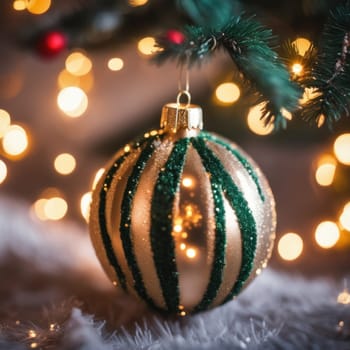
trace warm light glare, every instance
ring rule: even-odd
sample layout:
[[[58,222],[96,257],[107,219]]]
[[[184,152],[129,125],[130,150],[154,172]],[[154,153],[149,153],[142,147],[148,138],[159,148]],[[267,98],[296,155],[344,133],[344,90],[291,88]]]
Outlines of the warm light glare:
[[[292,42],[292,46],[293,44],[296,48],[298,53],[302,56],[304,56],[306,52],[307,52],[311,45],[311,43],[308,39],[304,38],[300,37],[302,38],[298,38]]]
[[[339,218],[339,221],[342,227],[343,228],[348,231],[350,231],[350,202],[349,202],[344,205],[343,211]]]
[[[327,249],[332,247],[338,242],[340,235],[339,229],[336,223],[331,221],[324,221],[319,224],[316,229],[315,234],[315,238],[317,243],[320,247],[325,248]]]
[[[346,287],[341,293],[340,292],[337,298],[337,302],[340,304],[346,305],[350,304],[350,294]]]
[[[66,215],[68,208],[67,202],[62,198],[58,197],[53,197],[49,199],[45,202],[44,208],[44,212],[46,217],[51,220],[59,220],[61,219]]]
[[[38,218],[42,221],[44,221],[48,219],[45,213],[45,207],[47,200],[48,199],[41,198],[36,201],[33,206],[34,210],[35,213]]]
[[[105,170],[104,168],[100,168],[96,173],[94,177],[94,179],[92,185],[92,189],[93,191],[96,187],[98,182],[102,176]]]
[[[63,153],[61,154],[60,154],[55,158],[54,163],[55,170],[59,173],[63,175],[67,175],[72,173],[74,170],[76,166],[76,161],[73,155],[72,155],[68,153]]]
[[[195,249],[193,248],[188,248],[186,251],[186,256],[190,259],[194,259],[196,257],[197,253]]]
[[[301,255],[303,248],[303,241],[302,239],[298,234],[294,233],[285,233],[280,239],[278,243],[278,252],[282,259],[284,260],[291,261],[296,259]]]
[[[118,71],[122,69],[124,65],[124,61],[120,58],[111,58],[108,62],[108,68],[113,71]]]
[[[339,162],[344,164],[346,165],[350,165],[350,133],[346,133],[339,136],[337,138],[334,143],[334,153]]]
[[[269,123],[268,125],[265,125],[265,120],[264,122],[261,118],[262,114],[262,111],[265,105],[264,103],[251,107],[248,113],[247,119],[247,123],[250,130],[254,133],[261,136],[270,134],[273,131],[274,127],[273,123]]]
[[[145,37],[138,42],[138,46],[137,46],[140,53],[144,55],[151,55],[155,53],[156,51],[155,43],[156,44],[155,38],[151,37]]]
[[[231,82],[227,82],[229,83],[223,83],[218,86],[215,91],[215,95],[218,101],[224,104],[232,104],[238,100],[240,96],[240,91],[239,87],[235,84]]]
[[[6,110],[0,109],[0,138],[5,134],[9,127],[11,123],[11,119],[9,114]]]
[[[317,169],[315,174],[315,178],[317,182],[320,186],[328,186],[332,185],[334,178],[336,169],[336,165],[331,163],[327,163],[320,165]]]
[[[189,188],[193,187],[194,182],[192,178],[188,177],[184,177],[182,181],[182,185],[187,188]]]
[[[292,72],[296,75],[300,75],[303,70],[303,66],[299,63],[296,63],[292,65]]]
[[[2,141],[3,148],[5,152],[6,153],[11,156],[18,156],[22,154],[27,150],[28,146],[28,137],[26,132],[25,129],[20,126],[16,125],[11,125],[8,129],[3,138]]]
[[[51,0],[27,0],[26,3],[27,9],[30,13],[39,15],[44,13],[48,11],[51,5]]]
[[[5,180],[7,176],[7,168],[6,163],[1,160],[0,161],[0,184],[2,184]]]
[[[92,63],[90,59],[82,53],[80,52],[74,52],[68,56],[65,62],[66,70],[70,73],[77,76],[82,76],[88,74],[92,68]]]
[[[178,233],[182,232],[182,225],[180,224],[175,224],[173,228],[174,232]]]
[[[90,211],[90,207],[92,200],[92,192],[86,192],[81,198],[80,205],[81,213],[86,222],[89,222]]]
[[[28,337],[30,338],[34,338],[38,335],[37,334],[35,330],[29,330],[28,333]]]
[[[22,11],[26,9],[27,8],[26,1],[27,0],[17,0],[13,2],[13,9],[17,11]]]
[[[130,5],[131,6],[135,7],[142,6],[148,3],[148,0],[130,0],[128,1]]]
[[[86,110],[88,106],[88,100],[87,96],[83,90],[77,87],[66,87],[60,91],[57,98],[57,102],[58,106],[67,116],[73,117],[78,117],[82,115]]]
[[[92,72],[89,72],[88,74],[81,76],[77,76],[72,74],[65,69],[63,69],[58,76],[57,80],[58,86],[61,89],[74,86],[74,87],[78,87],[85,91],[85,92],[89,92],[92,88],[94,84],[94,78]]]

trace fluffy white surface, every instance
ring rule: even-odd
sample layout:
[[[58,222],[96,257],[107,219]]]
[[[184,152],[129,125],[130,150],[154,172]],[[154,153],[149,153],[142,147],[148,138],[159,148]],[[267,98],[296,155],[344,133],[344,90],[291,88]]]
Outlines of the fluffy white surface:
[[[26,206],[3,198],[0,203],[0,348],[8,350],[17,349],[63,349],[85,350],[162,349],[166,350],[189,349],[350,349],[350,306],[336,304],[337,296],[342,287],[342,281],[336,284],[326,280],[308,280],[267,270],[236,300],[212,311],[180,319],[165,319],[146,310],[144,306],[113,288],[104,275],[96,259],[87,234],[82,228],[66,224],[41,224],[32,219]]]

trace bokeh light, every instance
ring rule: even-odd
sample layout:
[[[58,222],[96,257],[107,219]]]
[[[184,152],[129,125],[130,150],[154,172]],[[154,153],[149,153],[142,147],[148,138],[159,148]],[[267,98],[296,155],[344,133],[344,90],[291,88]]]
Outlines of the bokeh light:
[[[327,249],[333,247],[338,241],[340,237],[340,232],[338,227],[336,223],[331,221],[322,221],[317,227],[315,231],[315,239],[318,245],[323,248]]]
[[[194,185],[194,179],[191,177],[186,176],[186,177],[183,178],[182,182],[182,186],[186,188],[192,188]]]
[[[51,0],[26,0],[26,7],[29,12],[33,14],[39,15],[44,13],[48,11],[51,5]]]
[[[311,45],[311,41],[305,38],[301,37],[293,41],[292,44],[293,45],[296,47],[298,53],[302,56],[306,55],[305,54],[309,49]]]
[[[266,104],[262,103],[255,106],[251,107],[248,113],[247,118],[247,124],[250,130],[254,133],[262,136],[270,134],[273,131],[274,127],[273,123],[269,123],[268,125],[265,125],[265,120],[264,122],[261,118],[262,114],[262,111],[265,105]]]
[[[76,167],[76,161],[73,155],[72,155],[68,153],[62,153],[57,156],[54,161],[54,167],[56,171],[60,174],[65,175],[71,174],[75,169]]]
[[[44,206],[44,213],[47,219],[56,221],[61,219],[66,215],[68,208],[67,202],[62,198],[60,197],[54,197],[47,199]]]
[[[292,66],[292,71],[295,75],[299,75],[301,74],[303,70],[303,66],[299,63],[294,63]]]
[[[33,205],[33,207],[35,215],[40,219],[38,220],[44,221],[48,219],[45,213],[45,208],[44,210],[47,200],[48,199],[43,198],[39,198]]]
[[[5,180],[7,176],[7,167],[5,162],[1,160],[0,161],[0,184],[2,184]]]
[[[28,148],[29,144],[28,136],[26,130],[22,127],[18,125],[11,125],[7,130],[7,131],[3,137],[2,141],[2,145],[5,153],[10,156],[14,156],[15,157],[23,155]]]
[[[22,11],[26,9],[27,8],[26,1],[27,0],[15,0],[13,3],[13,9],[17,11]]]
[[[239,87],[235,84],[231,82],[226,82],[228,83],[223,83],[218,86],[215,91],[215,95],[218,102],[225,105],[230,105],[237,101],[239,99],[240,95],[240,91]]]
[[[120,58],[115,57],[110,59],[109,58],[108,64],[107,62],[108,68],[112,71],[117,71],[121,70],[124,66],[124,61]]]
[[[345,204],[342,212],[339,218],[339,221],[343,229],[350,231],[350,202],[349,202]]]
[[[4,135],[7,131],[11,123],[11,119],[9,114],[6,110],[0,109],[0,137],[3,137]]]
[[[70,73],[76,76],[82,76],[87,74],[91,71],[92,67],[92,63],[90,59],[82,53],[80,52],[72,52],[67,58],[65,62],[66,70]]]
[[[280,239],[278,243],[278,252],[280,256],[283,260],[292,261],[297,259],[301,254],[303,250],[303,240],[298,234],[291,232],[283,235]]]
[[[318,165],[315,174],[315,178],[317,183],[321,186],[328,186],[332,185],[334,178],[336,170],[336,161],[333,157],[328,155],[323,155],[318,162]]]
[[[87,192],[81,197],[80,204],[81,213],[86,222],[89,222],[90,211],[90,207],[92,200],[92,192]]]
[[[64,112],[67,116],[75,118],[76,117],[80,117],[86,110],[88,106],[88,98],[84,91],[80,88],[76,87],[66,87],[61,90],[58,95],[57,100],[58,107]]]
[[[155,45],[156,43],[156,41],[154,37],[146,37],[140,40],[139,41],[137,47],[139,52],[142,54],[147,56],[152,55],[157,51],[157,49]]]
[[[346,165],[350,165],[350,133],[346,133],[337,137],[337,138],[334,143],[334,153],[339,162]]]
[[[129,5],[133,7],[143,6],[144,5],[148,3],[148,0],[128,0]]]
[[[85,92],[89,92],[92,88],[94,84],[94,77],[91,71],[87,74],[82,76],[77,76],[70,73],[65,69],[63,69],[58,76],[57,82],[60,89],[67,87],[73,86],[78,87],[85,91]]]

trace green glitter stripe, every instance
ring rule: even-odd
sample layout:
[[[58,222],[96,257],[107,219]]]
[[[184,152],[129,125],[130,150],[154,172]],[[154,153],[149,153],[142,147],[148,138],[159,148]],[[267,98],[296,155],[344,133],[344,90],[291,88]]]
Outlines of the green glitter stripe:
[[[100,198],[98,211],[101,236],[102,240],[106,253],[108,259],[111,266],[113,266],[121,286],[126,291],[126,281],[125,276],[120,266],[117,258],[114,252],[112,242],[107,229],[106,219],[105,214],[106,200],[106,196],[109,189],[116,173],[122,164],[128,156],[128,154],[124,154],[115,161],[112,166],[108,171],[103,184],[102,188],[100,192]]]
[[[160,172],[154,190],[151,207],[151,242],[154,260],[164,299],[169,312],[177,313],[179,305],[179,290],[178,275],[175,257],[175,246],[172,235],[172,215],[175,196],[178,190],[181,176],[185,162],[187,149],[189,144],[189,138],[182,138],[175,143],[172,151],[164,167],[164,170]]]
[[[231,147],[231,145],[220,139],[208,133],[202,131],[201,135],[203,135],[204,139],[211,141],[223,147],[230,152],[236,157],[246,170],[252,178],[257,188],[260,197],[263,202],[265,201],[265,197],[257,174],[250,163],[238,150]]]
[[[215,239],[214,257],[210,280],[205,293],[199,304],[194,308],[193,312],[198,312],[207,309],[210,304],[212,303],[216,296],[222,282],[223,272],[226,263],[225,259],[226,237],[226,224],[224,204],[221,187],[211,176],[211,189],[214,201],[214,209],[216,230]],[[206,171],[210,172],[211,169],[204,164]]]
[[[191,138],[192,143],[197,150],[202,159],[203,163],[210,174],[212,179],[222,188],[231,206],[235,211],[238,221],[242,237],[242,262],[238,278],[231,291],[225,300],[225,303],[240,291],[244,283],[249,276],[252,269],[255,255],[257,240],[257,231],[255,221],[247,202],[242,193],[232,180],[230,174],[226,171],[221,162],[211,150],[207,147],[203,138]]]
[[[156,307],[153,301],[148,295],[143,280],[142,275],[137,263],[130,232],[131,224],[131,215],[134,197],[143,171],[147,162],[151,157],[155,149],[153,143],[152,139],[147,142],[145,147],[142,151],[128,179],[124,193],[121,206],[121,212],[120,233],[125,255],[133,276],[134,282],[134,287],[139,296],[155,309]]]

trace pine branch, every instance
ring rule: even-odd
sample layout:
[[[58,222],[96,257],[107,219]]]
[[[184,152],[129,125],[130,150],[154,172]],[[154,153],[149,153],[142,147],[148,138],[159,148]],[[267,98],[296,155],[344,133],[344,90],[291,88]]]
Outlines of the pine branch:
[[[304,106],[301,113],[302,117],[306,120],[321,125],[324,120],[331,129],[334,123],[344,116],[350,116],[350,67],[349,63],[350,55],[350,2],[345,5],[339,6],[331,12],[329,19],[325,26],[321,39],[319,50],[311,74],[306,74],[301,83],[304,88],[312,89],[317,93]]]
[[[169,59],[176,59],[183,64],[201,63],[204,58],[211,56],[216,49],[224,49],[229,55],[244,78],[255,91],[258,103],[265,103],[262,117],[266,123],[274,122],[275,129],[286,126],[286,120],[282,114],[283,108],[291,112],[297,108],[300,95],[300,90],[295,83],[290,81],[289,73],[278,57],[277,53],[271,49],[270,45],[274,38],[270,30],[264,27],[252,18],[240,17],[234,17],[226,24],[217,29],[199,26],[186,27],[184,31],[186,39],[183,44],[175,44],[164,38],[158,39],[158,45],[162,49],[155,58],[159,64]]]

